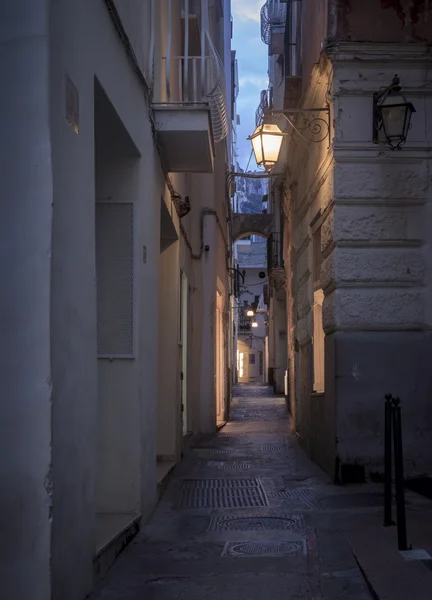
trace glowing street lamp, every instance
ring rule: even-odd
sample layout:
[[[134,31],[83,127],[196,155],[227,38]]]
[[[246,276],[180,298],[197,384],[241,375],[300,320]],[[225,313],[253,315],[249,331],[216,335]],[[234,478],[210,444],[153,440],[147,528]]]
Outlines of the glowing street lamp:
[[[258,328],[259,324],[258,326],[258,322],[254,321],[252,323],[252,328]]]
[[[282,145],[283,138],[286,134],[282,132],[278,125],[264,122],[257,126],[257,127],[253,134],[248,139],[251,141],[257,165],[262,166],[268,171],[272,169],[278,161]]]
[[[249,317],[254,317],[255,315],[255,313],[253,309],[248,309],[246,312],[246,316]]]

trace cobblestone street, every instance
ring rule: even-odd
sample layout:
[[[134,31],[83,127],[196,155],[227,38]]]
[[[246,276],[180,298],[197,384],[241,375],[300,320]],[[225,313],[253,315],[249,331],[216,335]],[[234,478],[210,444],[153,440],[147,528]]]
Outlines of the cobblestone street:
[[[260,385],[243,385],[236,388],[229,422],[219,433],[194,445],[174,472],[169,484],[150,521],[120,557],[92,597],[96,600],[179,600],[284,599],[367,600],[371,597],[349,546],[339,528],[341,522],[351,519],[359,511],[377,511],[382,503],[380,494],[336,487],[306,456],[289,429],[289,417],[284,399],[273,395],[270,388]]]

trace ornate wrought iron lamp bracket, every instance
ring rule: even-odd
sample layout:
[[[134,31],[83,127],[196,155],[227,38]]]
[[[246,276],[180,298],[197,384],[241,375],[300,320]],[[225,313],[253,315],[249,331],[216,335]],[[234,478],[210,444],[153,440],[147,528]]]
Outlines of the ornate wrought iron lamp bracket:
[[[296,133],[306,141],[314,143],[320,143],[327,139],[328,141],[328,147],[330,147],[330,131],[331,127],[330,116],[330,104],[325,106],[317,108],[313,107],[309,108],[298,108],[278,110],[264,109],[264,121],[269,121],[274,122],[282,117]],[[284,130],[283,135],[290,135]],[[300,120],[297,115],[301,116]]]

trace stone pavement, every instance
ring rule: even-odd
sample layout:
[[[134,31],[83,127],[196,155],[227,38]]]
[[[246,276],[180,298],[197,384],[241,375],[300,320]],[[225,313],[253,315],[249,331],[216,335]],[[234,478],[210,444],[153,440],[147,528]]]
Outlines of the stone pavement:
[[[219,433],[194,445],[174,471],[171,480],[150,521],[119,558],[92,596],[93,600],[283,600],[343,600],[369,600],[371,596],[353,554],[340,526],[360,517],[377,514],[382,504],[380,494],[355,487],[347,489],[335,486],[305,455],[290,432],[288,412],[283,398],[274,397],[269,387],[257,385],[237,386],[229,422]]]

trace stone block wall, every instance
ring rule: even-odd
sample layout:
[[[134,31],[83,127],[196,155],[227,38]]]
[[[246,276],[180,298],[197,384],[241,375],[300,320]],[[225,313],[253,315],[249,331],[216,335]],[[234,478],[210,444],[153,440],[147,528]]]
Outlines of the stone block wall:
[[[430,321],[427,308],[432,292],[428,278],[431,265],[430,251],[431,234],[427,227],[432,197],[430,150],[432,139],[427,128],[428,103],[432,90],[425,87],[425,68],[429,61],[422,46],[389,45],[340,45],[330,52],[334,70],[333,91],[335,117],[334,158],[334,202],[323,242],[325,257],[322,267],[324,291],[323,324],[328,337],[334,337],[335,351],[333,369],[335,381],[337,456],[341,464],[362,464],[367,472],[382,471],[383,416],[383,396],[388,392],[401,396],[403,402],[406,473],[412,475],[427,470],[432,458],[425,453],[422,439],[432,432],[432,414],[429,395],[432,387],[432,377],[425,356],[431,352]],[[376,146],[371,142],[372,94],[392,79],[394,72],[398,72],[407,95],[416,108],[407,143],[401,151],[391,151],[383,142]]]
[[[333,476],[336,466],[361,464],[367,473],[382,471],[383,397],[389,391],[403,400],[406,473],[410,475],[427,471],[432,462],[432,453],[427,453],[424,442],[432,432],[432,376],[427,357],[431,355],[432,234],[427,227],[432,211],[431,160],[432,131],[429,116],[432,106],[432,84],[428,86],[427,75],[431,60],[427,48],[419,44],[368,44],[340,43],[330,47],[313,70],[302,102],[302,106],[322,106],[330,100],[332,128],[330,149],[324,144],[308,144],[294,133],[288,142],[285,203],[290,242],[286,258],[288,301],[288,345],[290,372],[290,400],[296,429],[308,452]],[[406,94],[416,107],[407,143],[401,151],[391,151],[383,141],[376,146],[372,141],[372,100],[374,92],[389,84],[397,71]],[[312,355],[313,318],[311,309],[313,297],[313,231],[318,222],[321,227],[321,284],[324,290],[323,321],[325,333],[325,393],[318,397],[313,394],[310,380],[313,372]]]

